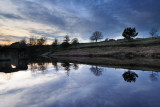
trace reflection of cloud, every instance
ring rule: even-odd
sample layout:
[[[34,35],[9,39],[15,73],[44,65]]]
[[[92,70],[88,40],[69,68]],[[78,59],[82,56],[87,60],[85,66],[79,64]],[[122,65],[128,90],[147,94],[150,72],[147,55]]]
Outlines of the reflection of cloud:
[[[0,73],[0,80],[4,80],[2,79],[6,80],[10,80],[11,79],[13,74],[11,73]]]
[[[123,68],[122,70],[110,68],[105,68],[105,72],[102,73],[104,74],[97,79],[89,70],[90,66],[86,65],[79,65],[79,69],[76,71],[71,68],[71,76],[67,77],[63,68],[59,68],[61,69],[57,73],[52,65],[49,65],[47,72],[43,73],[38,73],[34,75],[29,71],[22,71],[15,73],[10,81],[2,80],[0,82],[0,101],[1,99],[0,105],[3,107],[11,107],[9,106],[21,107],[22,105],[25,107],[31,106],[44,107],[71,107],[73,106],[78,107],[87,106],[91,107],[112,106],[130,106],[128,105],[139,106],[140,103],[142,107],[150,103],[150,98],[155,100],[152,100],[152,106],[157,106],[155,102],[159,102],[159,94],[157,94],[159,91],[159,86],[154,84],[154,85],[149,83],[151,82],[144,79],[141,81],[137,81],[135,84],[129,85],[126,84],[121,77],[122,72],[123,74]],[[147,77],[148,79],[148,73],[146,73]],[[137,90],[142,89],[143,86],[143,90]],[[150,90],[153,89],[154,91]],[[143,74],[144,76],[144,71]]]

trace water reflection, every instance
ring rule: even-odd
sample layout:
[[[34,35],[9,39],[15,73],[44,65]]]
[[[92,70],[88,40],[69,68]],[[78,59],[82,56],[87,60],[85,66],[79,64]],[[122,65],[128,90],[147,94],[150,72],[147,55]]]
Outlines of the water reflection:
[[[101,68],[97,66],[91,66],[90,71],[96,76],[101,76],[103,71],[103,68]]]
[[[42,63],[31,63],[30,66],[31,71],[35,73],[35,72],[39,71],[44,72],[47,70],[47,67],[49,63],[44,63],[40,62]]]
[[[57,72],[59,70],[58,61],[57,60],[53,60],[52,63],[52,64],[56,70]]]
[[[28,64],[26,60],[14,60],[10,61],[0,61],[0,72],[11,73],[12,72],[16,72],[22,70],[27,70],[28,68],[27,64]]]
[[[134,72],[129,70],[122,75],[125,81],[128,82],[135,82],[138,77],[138,75]]]
[[[158,73],[157,72],[153,72],[153,70],[151,75],[150,73],[150,77],[151,81],[157,81],[158,79]]]
[[[72,65],[74,70],[78,70],[79,68],[78,64],[74,63]]]
[[[65,68],[64,69],[66,72],[67,76],[71,75],[70,74],[70,70],[71,64],[68,62],[63,62],[62,61],[61,66]]]
[[[28,65],[28,69],[24,71],[16,72],[12,73],[0,73],[0,77],[5,74],[8,76],[4,78],[11,79],[6,81],[4,80],[0,80],[0,98],[1,102],[0,103],[2,107],[8,107],[13,106],[18,107],[22,105],[25,107],[33,106],[44,107],[60,107],[64,106],[66,107],[70,107],[74,106],[79,107],[85,106],[90,107],[98,107],[115,106],[115,107],[119,106],[126,107],[143,106],[147,107],[149,105],[154,106],[159,106],[159,98],[160,90],[159,92],[160,87],[158,82],[154,82],[147,81],[151,78],[155,78],[152,80],[159,80],[159,75],[155,72],[146,72],[148,71],[143,72],[139,70],[133,71],[129,70],[125,72],[123,71],[127,69],[117,69],[99,66],[93,65],[87,65],[79,64],[71,62],[64,61],[61,63],[55,60],[49,63],[40,62],[30,63]],[[129,84],[123,81],[131,82],[136,82],[133,84]],[[16,68],[18,66],[12,66],[12,68]],[[98,78],[94,77],[98,75]],[[8,74],[13,74],[9,76]],[[138,78],[138,81],[135,80]],[[152,104],[150,103],[152,100]],[[10,98],[10,100],[7,99]]]

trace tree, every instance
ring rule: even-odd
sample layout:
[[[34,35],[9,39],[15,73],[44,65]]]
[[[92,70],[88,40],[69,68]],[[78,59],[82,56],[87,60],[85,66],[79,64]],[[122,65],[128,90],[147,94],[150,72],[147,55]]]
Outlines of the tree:
[[[72,39],[72,45],[77,45],[79,43],[77,38],[73,38],[75,39]]]
[[[109,41],[108,37],[107,39],[106,37],[105,42]]]
[[[69,40],[70,42],[70,39],[68,35],[67,34],[64,38],[63,43],[61,45],[65,48],[69,47],[70,45]]]
[[[69,43],[70,39],[68,35],[67,34],[64,38],[64,42]]]
[[[18,47],[22,46],[26,46],[26,40],[24,39],[20,40],[19,42],[15,42],[10,45],[11,46]]]
[[[127,27],[129,28],[125,28],[122,34],[123,37],[128,40],[132,39],[138,35],[138,31],[137,33],[135,28]]]
[[[103,39],[103,36],[101,32],[99,31],[95,31],[97,32],[94,32],[90,38],[91,41],[96,41],[96,43],[99,39]]]
[[[26,46],[26,39],[23,39],[18,43],[22,46]]]
[[[158,30],[157,28],[152,28],[150,32],[149,32],[152,37],[153,39],[153,37],[159,35],[157,34]]]
[[[32,46],[37,44],[37,42],[36,39],[37,41],[36,37],[32,36],[29,38],[29,44]]]
[[[45,36],[44,38],[43,36],[39,39],[37,39],[37,45],[44,45],[45,44],[47,40]]]
[[[57,46],[58,44],[58,39],[55,38],[52,44],[52,46]]]

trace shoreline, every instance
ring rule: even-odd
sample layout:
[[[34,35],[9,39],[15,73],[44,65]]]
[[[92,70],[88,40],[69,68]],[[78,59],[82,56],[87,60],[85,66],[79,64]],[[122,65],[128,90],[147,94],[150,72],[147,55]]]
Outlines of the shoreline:
[[[125,69],[138,70],[151,71],[160,72],[160,68],[159,63],[160,65],[160,59],[146,58],[140,58],[126,59],[128,58],[120,59],[115,58],[99,57],[54,57],[53,55],[52,59],[53,61],[62,62],[68,62],[72,63],[83,64],[99,66],[115,68],[121,68]]]
[[[160,53],[143,53],[139,54],[131,52],[115,52],[117,53],[103,54],[95,54],[97,53],[91,54],[93,53],[85,54],[77,54],[79,53],[75,54],[57,54],[51,53],[53,54],[49,54],[46,56],[52,57],[56,56],[57,57],[101,57],[116,58],[120,59],[125,58],[155,58],[160,59]]]

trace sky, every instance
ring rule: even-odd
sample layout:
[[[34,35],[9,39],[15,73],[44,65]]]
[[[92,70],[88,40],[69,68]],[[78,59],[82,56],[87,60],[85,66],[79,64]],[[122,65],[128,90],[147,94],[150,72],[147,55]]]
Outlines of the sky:
[[[150,37],[149,32],[153,27],[159,29],[160,27],[160,0],[0,0],[0,43],[7,41],[15,42],[25,38],[27,39],[32,36],[36,36],[37,38],[41,36],[45,36],[50,44],[56,37],[60,41],[62,41],[65,35],[69,35],[71,39],[78,38],[80,42],[88,42],[91,35],[96,31],[101,31],[104,37],[104,39],[107,38],[115,39],[122,38],[122,33],[125,27],[135,27],[139,33],[138,37]]]

